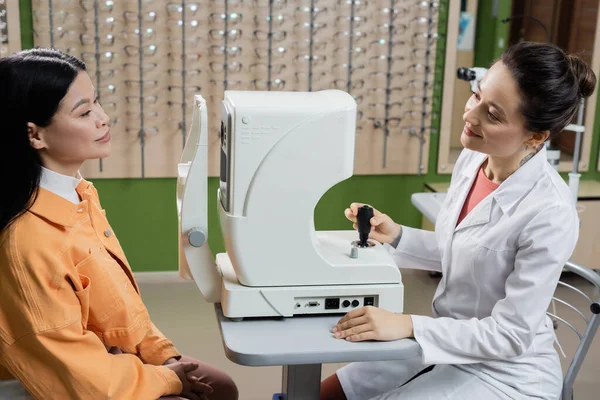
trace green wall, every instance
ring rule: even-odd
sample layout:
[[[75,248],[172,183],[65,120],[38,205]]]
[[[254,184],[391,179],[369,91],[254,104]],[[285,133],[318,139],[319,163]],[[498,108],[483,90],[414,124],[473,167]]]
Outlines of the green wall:
[[[107,215],[135,271],[177,270],[177,223],[175,201],[176,179],[94,179],[94,184],[98,188],[103,206],[107,211]],[[351,229],[343,214],[343,210],[353,201],[367,202],[387,213],[397,221],[410,226],[420,226],[421,216],[411,203],[410,198],[412,193],[423,191],[425,182],[449,182],[449,175],[437,175],[438,134],[431,134],[428,173],[422,176],[395,175],[383,176],[355,176],[339,184],[326,193],[317,206],[315,212],[316,229]],[[490,41],[496,42],[498,35],[506,35],[506,27],[489,17],[491,9],[489,0],[481,0],[479,8],[476,47],[477,65],[486,65],[501,53],[501,49],[491,49]],[[214,254],[224,251],[216,209],[216,196],[209,196],[209,244]],[[21,8],[22,43],[24,48],[29,48],[33,44],[30,0],[20,0]],[[439,29],[442,38],[438,41],[438,52],[436,70],[443,70],[446,25],[441,22]],[[439,116],[442,76],[438,72],[433,106],[435,115]],[[598,122],[594,128],[595,136],[591,165],[596,166],[598,149]],[[510,14],[510,0],[499,7],[501,19]],[[218,186],[218,179],[212,177],[209,181],[209,193],[215,193]],[[445,21],[447,0],[442,0],[440,21]],[[274,230],[278,230],[277,221],[266,221]],[[585,174],[586,178],[600,178],[600,173]],[[433,121],[434,126],[439,126],[439,118]]]
[[[488,67],[492,61],[498,58],[506,48],[506,44],[509,33],[508,29],[509,25],[501,22],[501,20],[511,15],[512,0],[497,0],[497,16],[493,15],[494,11],[493,6],[496,1],[480,0],[478,4],[478,11],[476,27],[475,50],[474,65],[480,67]]]

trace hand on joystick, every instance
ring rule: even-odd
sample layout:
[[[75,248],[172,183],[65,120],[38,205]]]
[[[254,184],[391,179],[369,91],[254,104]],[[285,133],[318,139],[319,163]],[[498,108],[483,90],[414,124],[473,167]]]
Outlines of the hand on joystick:
[[[381,243],[390,243],[400,235],[401,230],[401,226],[393,221],[390,217],[385,214],[383,214],[376,209],[372,209],[373,215],[369,222],[370,226],[370,230],[368,237]],[[353,222],[353,229],[359,229],[357,217],[359,209],[365,205],[361,203],[352,203],[345,211],[345,215],[347,219]]]

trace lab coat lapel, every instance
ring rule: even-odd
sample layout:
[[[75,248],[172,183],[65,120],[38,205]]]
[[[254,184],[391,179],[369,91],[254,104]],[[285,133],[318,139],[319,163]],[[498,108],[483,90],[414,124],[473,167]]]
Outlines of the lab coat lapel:
[[[455,233],[459,231],[467,228],[485,224],[487,224],[490,220],[491,213],[493,201],[493,196],[494,195],[490,194],[474,207],[471,211],[455,229]]]
[[[521,201],[535,186],[540,180],[548,168],[547,156],[545,146],[532,158],[522,166],[504,182],[500,186],[493,194],[495,200],[497,204],[504,213],[510,215]],[[554,174],[554,171],[549,172]]]
[[[481,166],[484,161],[488,156],[484,154],[480,154],[479,156],[474,158],[470,163],[465,166],[461,173],[456,175],[459,180],[455,187],[450,195],[451,196],[446,206],[448,210],[447,219],[444,223],[443,228],[444,235],[442,239],[444,243],[444,252],[442,260],[442,269],[443,273],[442,282],[436,293],[436,297],[445,287],[452,257],[452,244],[457,223],[460,214],[467,196]]]
[[[451,246],[452,239],[454,234],[457,230],[457,225],[458,219],[463,208],[464,204],[482,164],[486,159],[488,155],[483,154],[475,158],[461,171],[459,183],[454,191],[455,192],[452,201],[449,205],[448,219],[445,231],[447,235],[447,246]],[[491,207],[491,202],[487,205],[479,203],[485,207],[475,207],[473,211],[464,219],[458,227],[461,229],[467,226],[471,226],[489,222],[489,218]],[[477,214],[473,216],[473,212]]]
[[[468,181],[468,185],[461,186],[460,192],[457,196],[460,201],[457,201],[450,214],[454,229],[454,233],[467,228],[488,223],[491,220],[492,208],[495,203],[505,213],[510,213],[512,210],[531,189],[540,178],[543,173],[547,158],[545,148],[543,148],[530,160],[516,171],[493,192],[486,197],[477,205],[473,209],[457,227],[456,224],[458,217],[462,211],[463,205],[482,164],[488,156],[479,157],[466,168],[461,175]]]

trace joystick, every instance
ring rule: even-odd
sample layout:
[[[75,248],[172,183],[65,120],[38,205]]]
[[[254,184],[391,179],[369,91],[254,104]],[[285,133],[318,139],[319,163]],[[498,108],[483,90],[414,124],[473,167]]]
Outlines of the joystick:
[[[359,236],[359,240],[357,244],[360,247],[369,247],[368,240],[369,234],[371,230],[371,226],[370,221],[374,214],[373,212],[373,208],[367,205],[363,205],[358,209],[357,220]]]

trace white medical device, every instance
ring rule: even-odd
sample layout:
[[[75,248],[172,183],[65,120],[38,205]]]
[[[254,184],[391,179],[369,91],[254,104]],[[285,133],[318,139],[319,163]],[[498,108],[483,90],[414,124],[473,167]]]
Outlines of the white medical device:
[[[304,314],[344,313],[361,306],[372,305],[394,312],[403,312],[403,285],[400,272],[391,255],[381,244],[372,242],[366,247],[357,248],[358,231],[315,231],[314,210],[319,199],[334,185],[352,176],[354,159],[357,106],[354,99],[343,91],[325,90],[320,92],[225,91],[221,112],[220,188],[210,196],[217,196],[219,216],[227,252],[216,255],[216,264],[207,245],[208,229],[207,206],[208,202],[207,167],[208,132],[206,103],[202,96],[195,95],[193,119],[178,169],[177,200],[179,220],[179,276],[193,279],[208,302],[221,303],[224,315],[230,318],[281,316],[287,317]]]

